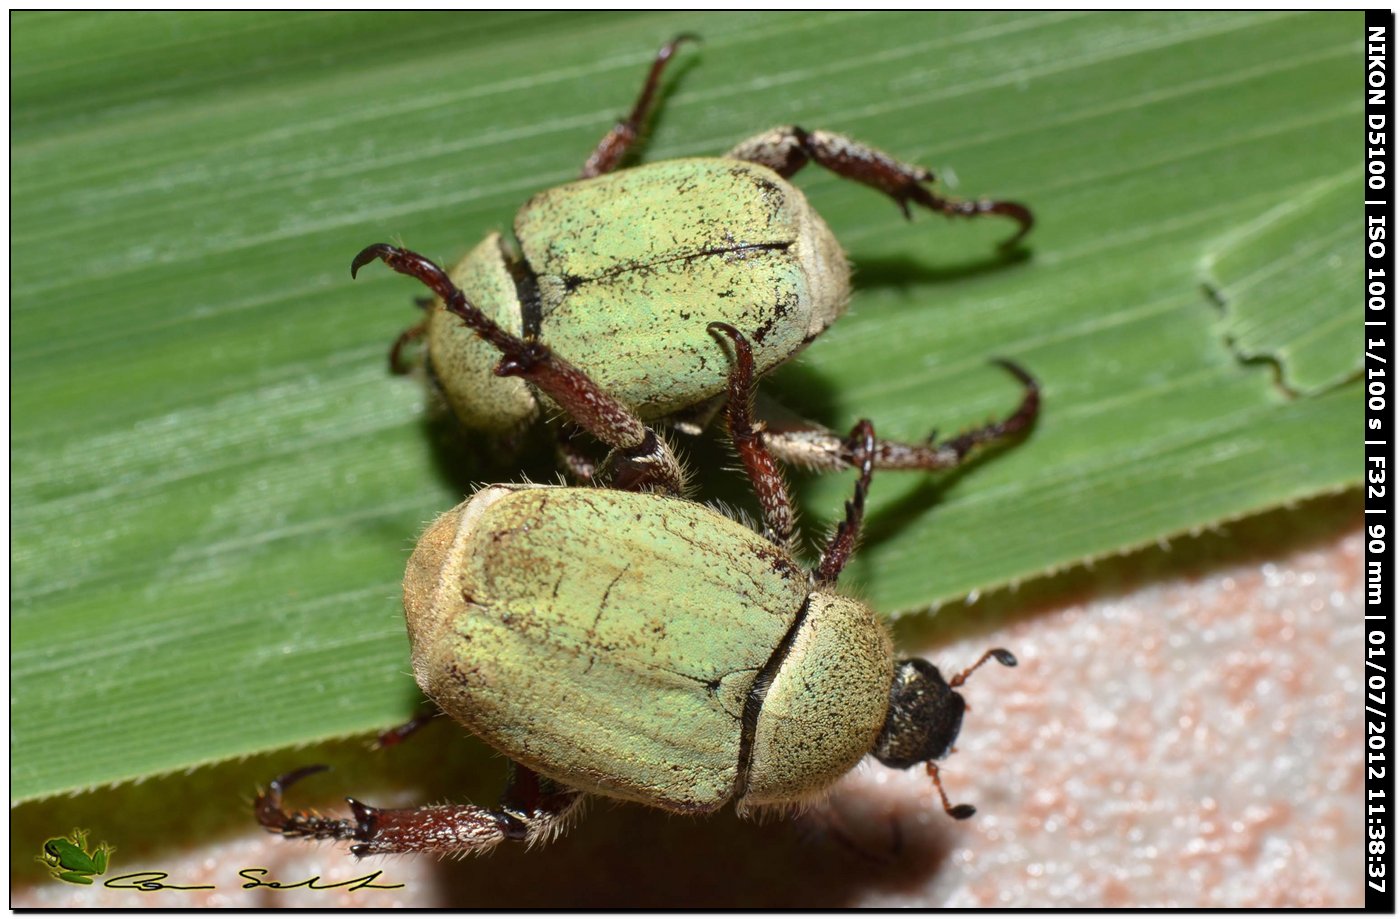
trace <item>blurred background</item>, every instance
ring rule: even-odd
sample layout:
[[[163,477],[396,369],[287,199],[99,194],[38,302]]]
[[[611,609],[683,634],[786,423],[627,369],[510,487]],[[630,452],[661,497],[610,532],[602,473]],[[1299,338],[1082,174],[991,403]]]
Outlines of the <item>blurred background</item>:
[[[400,858],[380,866],[407,888],[344,894],[352,904],[577,905],[1359,905],[1361,856],[1359,243],[1349,234],[1359,193],[1361,15],[1284,13],[645,14],[18,13],[12,19],[12,868],[15,904],[331,904],[331,893],[239,890],[238,867],[269,865],[287,880],[364,874],[339,848],[286,844],[254,828],[247,804],[260,783],[305,761],[337,764],[302,792],[329,810],[344,793],[382,804],[495,799],[504,763],[449,724],[379,755],[364,740],[417,705],[396,590],[420,526],[483,482],[552,475],[552,459],[538,442],[512,452],[465,436],[427,409],[420,384],[386,373],[388,343],[415,318],[416,285],[380,269],[349,281],[349,258],[368,242],[392,241],[451,262],[534,194],[573,178],[598,139],[631,104],[656,47],[683,30],[704,37],[674,62],[643,159],[711,155],[778,123],[842,131],[937,172],[950,194],[1024,200],[1039,222],[1021,247],[1005,252],[1006,222],[904,218],[886,199],[810,167],[796,179],[848,250],[857,288],[848,315],[764,387],[793,408],[841,430],[869,416],[883,435],[909,440],[982,422],[1014,406],[1018,390],[989,359],[1014,357],[1043,381],[1044,414],[1029,438],[950,476],[877,476],[867,538],[843,583],[894,618],[900,647],[958,668],[992,643],[1014,648],[1022,667],[977,675],[967,729],[947,772],[951,793],[980,806],[975,821],[950,827],[918,777],[865,768],[800,821],[687,820],[599,802],[575,832],[547,849],[460,862]],[[118,848],[110,875],[149,868],[216,891],[127,893],[62,886],[33,861],[44,840],[80,825]],[[748,501],[722,444],[688,446],[698,497]],[[839,514],[849,476],[795,480],[811,538]]]

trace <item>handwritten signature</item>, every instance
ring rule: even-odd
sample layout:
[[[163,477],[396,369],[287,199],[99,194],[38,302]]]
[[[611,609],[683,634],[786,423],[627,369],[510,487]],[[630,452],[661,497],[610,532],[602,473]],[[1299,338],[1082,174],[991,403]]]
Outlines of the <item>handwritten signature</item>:
[[[405,887],[400,883],[377,883],[383,872],[379,871],[342,881],[331,883],[323,882],[319,875],[292,884],[265,878],[271,872],[265,868],[255,867],[241,869],[237,874],[246,881],[240,886],[244,889],[263,888],[285,890],[303,888],[309,890],[328,890],[342,888],[349,890],[376,889],[393,889]],[[216,885],[182,885],[167,883],[169,873],[161,871],[140,871],[107,879],[104,883],[105,888],[136,890],[146,892],[165,890],[193,890],[216,889]]]

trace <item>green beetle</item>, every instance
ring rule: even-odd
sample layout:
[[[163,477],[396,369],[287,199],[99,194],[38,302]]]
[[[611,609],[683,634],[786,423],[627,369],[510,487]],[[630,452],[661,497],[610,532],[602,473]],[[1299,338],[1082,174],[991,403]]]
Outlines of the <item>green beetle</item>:
[[[934,762],[950,753],[966,708],[957,688],[985,660],[1015,666],[1012,654],[996,648],[949,681],[922,658],[896,661],[888,632],[869,606],[835,592],[835,581],[855,548],[877,446],[872,425],[862,420],[846,440],[861,473],[853,496],[815,571],[808,573],[792,556],[793,518],[789,496],[749,408],[756,363],[747,338],[727,323],[712,323],[735,347],[728,402],[729,430],[764,510],[763,536],[705,505],[678,498],[617,490],[527,484],[487,486],[428,526],[407,566],[404,601],[417,682],[439,708],[510,758],[515,772],[501,808],[455,805],[387,811],[350,800],[353,820],[282,810],[282,794],[289,785],[323,766],[282,775],[259,798],[255,810],[262,825],[285,836],[351,839],[355,855],[416,851],[479,851],[507,839],[552,839],[586,794],[629,800],[680,813],[709,813],[732,801],[740,810],[809,803],[868,754],[894,768],[925,764],[951,817],[971,817],[972,807],[948,803]]]
[[[792,358],[844,312],[849,299],[849,266],[829,227],[788,179],[809,161],[889,195],[908,213],[911,203],[952,216],[1002,215],[1019,222],[1018,241],[1033,225],[1030,210],[1016,202],[944,199],[929,188],[934,174],[837,133],[793,127],[778,128],[739,144],[724,157],[680,159],[618,171],[648,115],[662,71],[685,35],[662,47],[631,114],[606,135],[584,167],[581,180],[539,193],[515,217],[513,242],[493,232],[447,274],[464,301],[501,329],[565,356],[646,423],[664,422],[683,433],[697,434],[720,408],[726,373],[703,329],[706,321],[722,321],[743,329],[752,342],[760,375]],[[438,288],[425,319],[402,334],[391,352],[391,366],[405,370],[404,345],[424,337],[428,378],[465,429],[508,437],[554,409],[552,393],[500,368],[500,348],[451,306]],[[837,434],[779,411],[764,408],[770,448],[780,460],[819,470],[837,470],[852,463]],[[941,443],[879,443],[877,467],[934,470],[958,465],[967,452],[961,438]],[[556,427],[561,462],[580,482],[593,483],[598,462],[574,440],[570,426]],[[382,245],[367,248],[355,265],[396,251],[424,263],[423,257]],[[1019,414],[1036,397],[1034,380],[1012,368],[1027,390]],[[1010,434],[997,429],[978,441]]]
[[[743,325],[751,334],[761,373],[788,359],[838,317],[849,297],[848,271],[841,249],[827,226],[796,189],[762,165],[718,159],[683,159],[658,163],[552,189],[533,197],[517,215],[513,229],[522,254],[516,257],[499,234],[492,233],[449,273],[473,304],[510,329],[530,328],[552,348],[571,359],[647,421],[669,417],[720,393],[726,373],[698,316]],[[428,357],[433,375],[457,417],[470,428],[504,434],[534,420],[541,410],[533,392],[520,379],[493,376],[500,355],[439,304],[427,318]],[[523,297],[535,312],[527,318],[515,277],[524,273],[531,288]]]
[[[52,876],[56,879],[75,884],[92,885],[92,877],[104,874],[107,870],[110,856],[116,848],[103,843],[89,853],[86,830],[75,829],[66,837],[51,838],[43,844],[42,854],[36,859],[49,868]]]

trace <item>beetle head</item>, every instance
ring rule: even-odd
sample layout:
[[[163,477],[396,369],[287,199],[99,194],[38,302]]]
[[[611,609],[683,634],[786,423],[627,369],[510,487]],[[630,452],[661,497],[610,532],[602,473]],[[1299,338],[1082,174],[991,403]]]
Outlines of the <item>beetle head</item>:
[[[948,754],[959,733],[965,709],[963,697],[949,686],[936,667],[922,659],[908,659],[897,664],[890,694],[890,705],[885,724],[872,752],[884,765],[903,769],[930,760],[941,759]]]
[[[901,769],[924,763],[938,787],[946,811],[959,820],[972,815],[973,810],[969,805],[950,806],[939,782],[935,761],[949,756],[959,734],[966,706],[964,699],[956,690],[970,674],[990,658],[1006,666],[1016,666],[1015,656],[1003,649],[994,649],[984,654],[974,665],[946,681],[937,668],[924,659],[907,659],[897,664],[891,689],[889,711],[872,753],[882,764]]]

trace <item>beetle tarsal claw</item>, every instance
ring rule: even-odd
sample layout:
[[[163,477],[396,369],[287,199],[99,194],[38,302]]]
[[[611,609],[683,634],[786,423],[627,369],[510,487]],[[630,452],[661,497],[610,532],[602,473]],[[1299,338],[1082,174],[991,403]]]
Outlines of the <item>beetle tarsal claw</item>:
[[[351,270],[352,279],[356,277],[359,270],[373,261],[381,259],[387,261],[399,252],[395,247],[380,242],[366,247],[357,254],[352,261]]]
[[[350,828],[348,821],[324,817],[311,811],[286,811],[283,804],[283,795],[290,786],[311,775],[329,770],[329,766],[318,764],[300,768],[281,775],[268,784],[266,789],[258,794],[254,802],[255,816],[263,827],[286,837],[347,838]]]
[[[313,764],[285,773],[274,780],[270,785],[270,790],[279,796],[292,785],[311,775],[331,770],[329,766],[324,764]]]
[[[993,358],[991,363],[1002,368],[1008,372],[1024,386],[1038,388],[1038,383],[1035,377],[1014,361],[1003,358]]]
[[[268,829],[281,832],[292,821],[292,817],[283,808],[283,796],[287,788],[309,775],[329,770],[329,766],[318,764],[300,768],[280,775],[268,784],[267,788],[259,793],[255,799],[254,806],[255,813],[260,823]]]

